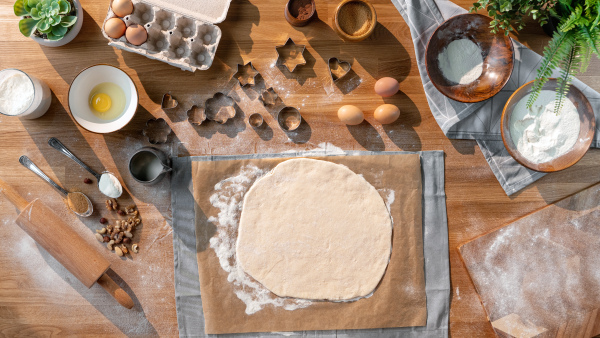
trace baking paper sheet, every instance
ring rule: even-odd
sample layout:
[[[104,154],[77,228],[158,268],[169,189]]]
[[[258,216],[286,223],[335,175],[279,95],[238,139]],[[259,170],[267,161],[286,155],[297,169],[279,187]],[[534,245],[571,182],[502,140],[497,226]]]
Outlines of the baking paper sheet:
[[[312,332],[311,335],[320,337],[337,336],[357,337],[374,336],[393,336],[412,337],[421,336],[442,337],[447,336],[447,331],[449,296],[449,276],[447,242],[447,230],[443,176],[443,152],[421,152],[423,183],[423,212],[427,305],[427,326],[419,327],[364,330],[345,330]],[[175,262],[175,272],[177,307],[180,336],[203,336],[204,321],[202,314],[202,300],[199,295],[199,287],[195,254],[195,239],[193,225],[193,199],[191,195],[191,161],[216,161],[238,159],[299,156],[308,154],[274,154],[213,157],[174,158],[174,170],[172,186],[172,192]],[[350,152],[346,155],[377,155],[380,153],[368,152]],[[305,332],[286,333],[294,336],[304,336],[311,331]],[[407,154],[407,152],[386,152],[385,155],[396,154]],[[272,336],[277,333],[266,333],[259,336]],[[258,336],[257,334],[251,334],[238,336]]]
[[[597,224],[600,217],[600,185],[596,185],[581,192],[524,217],[506,226],[460,246],[460,252],[494,329],[499,334],[522,337],[590,337],[600,334],[600,266],[600,229]]]

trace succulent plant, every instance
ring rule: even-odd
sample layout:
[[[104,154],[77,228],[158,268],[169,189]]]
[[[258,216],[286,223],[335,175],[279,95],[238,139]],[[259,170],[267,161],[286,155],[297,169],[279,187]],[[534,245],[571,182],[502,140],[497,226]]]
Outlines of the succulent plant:
[[[31,36],[36,30],[41,34],[45,34],[48,40],[58,40],[62,39],[69,29],[77,20],[77,16],[69,15],[71,11],[71,3],[67,0],[17,0],[14,5],[14,11],[15,15],[23,17],[19,22],[19,29],[22,34],[27,37]]]

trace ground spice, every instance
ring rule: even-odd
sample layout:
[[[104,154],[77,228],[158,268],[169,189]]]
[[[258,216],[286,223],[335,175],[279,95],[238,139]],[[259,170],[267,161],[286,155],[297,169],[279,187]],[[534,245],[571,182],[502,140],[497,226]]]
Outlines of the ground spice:
[[[69,193],[67,196],[67,203],[70,209],[75,212],[81,214],[85,213],[88,209],[88,201],[86,197],[82,193],[78,193],[76,192],[74,193]]]
[[[339,12],[338,21],[341,29],[350,36],[359,36],[364,34],[369,30],[371,26],[372,14],[369,7],[365,4],[361,2],[353,1],[354,2],[349,2],[342,6]]]
[[[313,12],[313,6],[311,0],[295,0],[290,3],[289,11],[290,9],[290,14],[294,17],[299,20],[306,20],[310,18]]]

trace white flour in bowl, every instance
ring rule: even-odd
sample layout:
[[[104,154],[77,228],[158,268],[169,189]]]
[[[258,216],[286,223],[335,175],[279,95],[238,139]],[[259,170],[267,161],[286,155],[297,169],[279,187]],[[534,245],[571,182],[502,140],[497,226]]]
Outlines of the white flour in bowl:
[[[531,93],[525,96],[515,105],[510,121],[510,135],[520,154],[533,163],[545,163],[563,155],[569,151],[576,144],[580,131],[580,119],[576,106],[568,99],[564,98],[562,108],[559,114],[554,113],[555,106],[556,92],[549,90],[542,90],[530,110],[526,106]]]
[[[466,39],[455,40],[450,43],[438,56],[439,67],[444,77],[453,82],[464,85],[475,81],[481,76],[483,67],[483,58],[481,48],[476,44],[470,40]]]
[[[14,74],[8,76],[0,81],[0,112],[7,115],[17,115],[23,113],[31,104],[34,98],[34,87],[32,81],[25,75],[19,72],[15,72]]]

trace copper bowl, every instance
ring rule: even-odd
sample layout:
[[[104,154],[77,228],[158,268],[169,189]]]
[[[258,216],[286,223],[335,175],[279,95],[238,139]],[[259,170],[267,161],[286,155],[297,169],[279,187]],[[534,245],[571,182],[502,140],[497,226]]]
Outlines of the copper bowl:
[[[428,43],[425,56],[427,74],[435,87],[444,95],[456,101],[471,103],[483,101],[497,94],[507,83],[512,73],[514,58],[514,52],[511,39],[500,32],[493,35],[490,31],[490,23],[492,19],[486,16],[478,14],[461,14],[448,19],[435,30]],[[453,41],[465,38],[471,40],[482,49],[483,63],[482,75],[476,80],[470,83],[462,85],[450,81],[444,77],[438,63],[438,55]]]
[[[566,99],[570,100],[575,106],[579,114],[581,125],[578,139],[574,146],[566,153],[550,161],[542,163],[533,163],[523,156],[518,150],[512,138],[510,129],[513,110],[519,101],[531,92],[534,81],[530,81],[522,86],[514,92],[508,100],[504,107],[501,119],[501,133],[503,142],[510,155],[520,164],[532,170],[543,172],[553,172],[565,169],[577,163],[585,154],[589,148],[593,139],[596,124],[594,112],[590,103],[583,93],[574,86],[571,86]],[[555,92],[558,84],[556,79],[550,79],[541,89]]]
[[[335,10],[334,15],[334,23],[333,27],[336,32],[339,36],[345,40],[355,42],[361,41],[365,39],[371,35],[374,31],[377,24],[377,17],[375,9],[371,3],[365,0],[342,0],[338,5]],[[343,7],[352,3],[356,3],[361,4],[367,7],[370,12],[371,16],[370,24],[369,29],[365,32],[359,35],[352,35],[346,32],[341,28],[340,23],[340,12]]]

